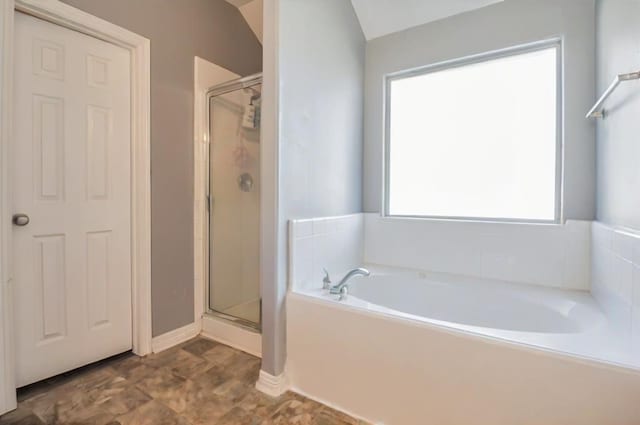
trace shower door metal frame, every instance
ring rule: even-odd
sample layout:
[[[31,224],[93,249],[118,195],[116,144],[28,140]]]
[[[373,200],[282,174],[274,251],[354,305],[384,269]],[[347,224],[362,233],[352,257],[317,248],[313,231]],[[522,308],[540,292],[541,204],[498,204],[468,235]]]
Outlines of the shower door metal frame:
[[[207,271],[205,290],[205,303],[204,310],[206,314],[228,321],[236,325],[251,331],[261,332],[262,318],[262,298],[259,304],[260,311],[258,323],[226,314],[212,309],[211,304],[211,287],[212,281],[211,250],[211,246],[213,239],[213,234],[211,229],[212,211],[214,203],[211,193],[211,127],[212,123],[211,116],[211,99],[238,90],[255,86],[262,83],[262,73],[258,73],[214,86],[207,91],[205,97],[207,116],[207,126],[206,124],[208,145],[207,154],[207,168],[206,191],[207,215],[208,222],[207,227],[206,259],[207,263],[206,271]]]

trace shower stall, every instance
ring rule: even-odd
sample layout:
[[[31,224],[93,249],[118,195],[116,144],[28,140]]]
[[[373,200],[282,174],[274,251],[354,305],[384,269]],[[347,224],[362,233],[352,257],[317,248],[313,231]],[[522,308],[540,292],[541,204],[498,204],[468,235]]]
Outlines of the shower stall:
[[[213,87],[207,92],[209,144],[208,188],[209,236],[209,276],[207,288],[207,307],[208,313],[253,330],[260,330],[261,314],[260,283],[260,114],[262,75],[257,74]]]

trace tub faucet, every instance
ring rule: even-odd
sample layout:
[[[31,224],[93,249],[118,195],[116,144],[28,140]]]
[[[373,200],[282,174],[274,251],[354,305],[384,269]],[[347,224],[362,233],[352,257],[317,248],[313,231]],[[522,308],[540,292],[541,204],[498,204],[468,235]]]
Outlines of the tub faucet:
[[[330,287],[330,294],[340,294],[340,300],[343,300],[347,294],[348,284],[351,279],[356,276],[362,276],[366,277],[370,276],[369,270],[362,268],[357,268],[348,272],[337,285]]]

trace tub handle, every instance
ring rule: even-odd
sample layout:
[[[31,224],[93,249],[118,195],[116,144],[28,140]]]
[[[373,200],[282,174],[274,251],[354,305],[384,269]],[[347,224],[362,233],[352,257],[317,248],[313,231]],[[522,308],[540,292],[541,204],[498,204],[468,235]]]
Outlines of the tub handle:
[[[345,285],[340,289],[338,301],[343,301],[347,298],[348,294],[348,286]]]

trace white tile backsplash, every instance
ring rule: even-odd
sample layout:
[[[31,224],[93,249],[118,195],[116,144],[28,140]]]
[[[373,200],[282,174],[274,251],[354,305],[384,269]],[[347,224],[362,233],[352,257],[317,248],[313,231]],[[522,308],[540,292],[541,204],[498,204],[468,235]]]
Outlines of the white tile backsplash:
[[[628,304],[640,290],[634,287],[640,267],[640,237],[629,230],[612,229],[598,222],[570,221],[560,226],[546,226],[518,224],[458,222],[393,219],[383,218],[376,214],[355,214],[349,216],[294,220],[290,223],[291,262],[290,282],[312,288],[321,284],[323,267],[330,271],[334,279],[341,273],[364,262],[384,265],[413,268],[570,289],[589,290],[591,281],[595,291],[604,298]]]
[[[534,225],[530,224],[473,222],[392,218],[384,218],[377,214],[365,214],[365,262],[456,274],[569,289],[589,290],[590,277],[590,246],[591,222],[570,220],[563,225]]]
[[[294,220],[290,221],[290,282],[296,288],[310,289],[321,285],[323,267],[328,269],[334,280],[342,273],[363,263],[368,263],[441,272],[568,289],[589,290],[591,278],[591,221],[569,221],[563,225],[538,225],[383,218],[377,214],[356,214],[347,216]],[[628,293],[630,287],[629,270],[620,266],[620,278],[614,279],[619,292]],[[612,249],[614,235],[600,231],[604,245]],[[617,240],[618,249],[633,254],[626,240]]]
[[[635,339],[640,340],[640,286],[640,257],[638,253],[640,245],[640,234],[626,229],[615,228],[599,222],[592,222],[592,294],[596,300],[606,312],[610,320],[616,323],[617,327],[623,331],[632,331]]]
[[[290,259],[289,276],[290,288],[298,290],[307,290],[322,287],[323,268],[327,269],[335,283],[347,270],[363,265],[364,218],[362,214],[354,214],[354,215],[297,220],[291,220],[289,226]]]

